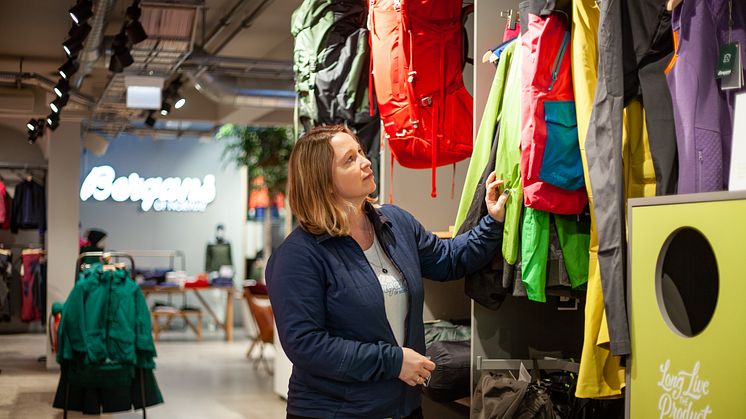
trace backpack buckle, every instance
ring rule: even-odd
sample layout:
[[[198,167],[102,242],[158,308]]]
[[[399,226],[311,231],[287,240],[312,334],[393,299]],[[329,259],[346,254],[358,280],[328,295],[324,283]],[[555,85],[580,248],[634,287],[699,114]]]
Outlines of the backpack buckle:
[[[431,106],[432,104],[432,98],[430,97],[425,97],[421,99],[421,103],[423,107]]]
[[[413,128],[417,129],[419,126],[419,120],[412,120],[414,121],[409,121],[412,123],[413,127]]]
[[[408,74],[408,82],[411,83],[414,81],[414,76],[418,73],[415,71],[410,71]]]

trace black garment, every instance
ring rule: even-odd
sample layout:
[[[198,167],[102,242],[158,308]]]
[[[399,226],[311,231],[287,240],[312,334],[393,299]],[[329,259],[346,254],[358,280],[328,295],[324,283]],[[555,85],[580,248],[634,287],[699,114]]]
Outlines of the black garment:
[[[465,293],[476,302],[489,309],[496,310],[500,307],[504,300],[506,295],[512,293],[512,281],[509,287],[503,285],[503,268],[504,260],[500,249],[487,266],[476,272],[466,275],[464,285]],[[457,236],[470,230],[478,224],[482,217],[488,214],[485,200],[486,192],[485,183],[490,174],[494,170],[496,162],[496,156],[499,139],[499,123],[497,123],[490,153],[490,157],[481,176],[466,216],[457,232]]]
[[[46,232],[46,204],[44,187],[33,181],[26,180],[16,186],[14,198],[12,203],[11,220],[11,232],[15,234],[21,229],[38,229],[40,233]]]
[[[47,290],[46,262],[37,261],[32,264],[33,290],[33,303],[40,314],[40,319],[42,326],[46,324],[46,312]]]
[[[409,415],[405,417],[400,418],[402,419],[424,419],[423,416],[422,410],[423,409],[419,408],[413,412]],[[302,416],[294,415],[288,413],[286,417],[286,419],[317,419],[319,418],[314,418]]]
[[[633,99],[639,97],[646,111],[645,116],[650,148],[656,177],[656,195],[667,195],[676,193],[678,177],[677,149],[672,100],[664,71],[672,58],[674,51],[670,12],[666,10],[665,2],[658,0],[627,0],[621,2],[624,85],[624,100],[625,106]]]
[[[233,265],[232,260],[232,252],[230,243],[224,243],[208,244],[206,249],[205,268],[207,272],[219,271],[220,267],[224,265]]]

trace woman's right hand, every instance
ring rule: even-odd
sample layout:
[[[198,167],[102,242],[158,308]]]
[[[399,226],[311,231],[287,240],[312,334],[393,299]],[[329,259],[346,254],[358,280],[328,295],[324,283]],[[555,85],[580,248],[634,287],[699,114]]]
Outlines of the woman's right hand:
[[[410,386],[414,386],[424,384],[425,381],[429,379],[431,373],[436,367],[435,363],[430,360],[426,357],[409,348],[403,347],[403,360],[401,370],[398,378]]]

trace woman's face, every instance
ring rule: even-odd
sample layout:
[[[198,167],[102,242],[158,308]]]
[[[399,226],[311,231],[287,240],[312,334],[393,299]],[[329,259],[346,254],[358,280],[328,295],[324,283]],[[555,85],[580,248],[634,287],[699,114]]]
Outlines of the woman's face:
[[[360,145],[353,137],[346,133],[342,132],[336,134],[331,138],[330,143],[334,151],[332,166],[332,175],[335,198],[357,204],[362,204],[366,197],[375,191],[376,187],[370,162],[366,157]]]

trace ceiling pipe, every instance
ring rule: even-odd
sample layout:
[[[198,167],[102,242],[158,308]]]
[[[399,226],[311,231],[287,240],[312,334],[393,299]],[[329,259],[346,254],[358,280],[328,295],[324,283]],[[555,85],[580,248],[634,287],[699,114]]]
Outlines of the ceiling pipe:
[[[56,84],[55,82],[40,74],[32,72],[18,72],[0,71],[0,80],[7,80],[15,83],[21,81],[28,81],[44,88],[50,92],[53,92],[53,89]],[[90,108],[95,104],[95,100],[91,97],[81,93],[75,89],[71,88],[68,93],[75,101]]]
[[[196,89],[213,101],[222,104],[230,105],[238,107],[253,107],[270,108],[291,109],[295,107],[295,92],[292,90],[270,89],[257,89],[243,88],[238,86],[234,83],[227,83],[206,71],[202,71],[195,74],[191,73],[187,75],[194,82]]]
[[[211,53],[217,54],[225,48],[227,44],[231,42],[239,32],[251,26],[253,23],[261,14],[274,0],[262,0],[262,2],[235,28],[233,30],[223,42]]]
[[[115,0],[99,0],[95,3],[93,21],[89,23],[91,30],[85,41],[84,48],[79,54],[78,59],[80,66],[78,71],[73,75],[70,85],[77,89],[79,89],[85,76],[91,73],[94,65],[101,55],[101,45],[103,40],[106,23],[115,3]]]
[[[248,0],[238,0],[233,6],[230,10],[219,19],[219,23],[217,27],[213,30],[206,40],[203,41],[202,47],[204,48],[219,36],[223,31],[227,27],[231,24],[233,17],[238,10],[242,8],[246,4]]]

